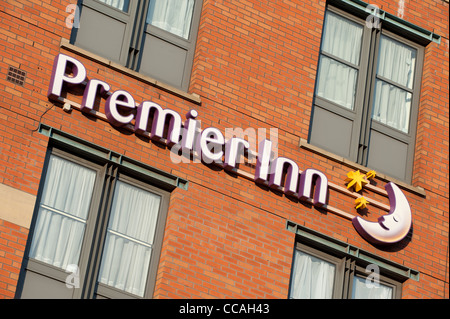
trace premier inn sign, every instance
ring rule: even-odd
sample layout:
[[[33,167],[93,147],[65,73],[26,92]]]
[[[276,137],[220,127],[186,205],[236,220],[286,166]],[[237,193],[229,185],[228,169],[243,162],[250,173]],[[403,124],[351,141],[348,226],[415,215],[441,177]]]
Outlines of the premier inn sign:
[[[133,125],[135,134],[148,135],[154,140],[165,144],[170,147],[176,146],[190,153],[196,153],[204,162],[220,164],[225,170],[234,171],[237,167],[242,153],[250,147],[249,142],[242,138],[234,137],[226,141],[223,135],[219,129],[212,127],[199,131],[197,117],[199,113],[195,110],[188,111],[184,123],[179,113],[170,109],[164,109],[159,105],[151,101],[147,101],[137,104],[132,95],[123,89],[110,92],[111,86],[102,80],[90,79],[85,86],[84,92],[80,108],[82,112],[91,113],[94,109],[94,101],[99,97],[105,98],[105,115],[110,124],[117,127],[122,127],[126,125]],[[259,143],[254,179],[255,183],[267,185],[272,188],[283,191],[286,195],[296,197],[302,201],[307,201],[318,207],[329,209],[327,201],[329,183],[325,174],[313,168],[300,171],[298,166],[293,160],[283,157],[272,158],[273,145],[270,140],[265,139]],[[378,222],[370,222],[358,216],[352,216],[351,220],[358,233],[366,240],[375,244],[393,244],[403,239],[408,233],[412,224],[411,210],[408,201],[398,186],[393,183],[387,183],[385,188],[390,204],[389,213],[379,218]],[[75,85],[81,85],[86,82],[87,72],[83,64],[76,59],[64,54],[58,54],[55,59],[47,97],[52,100],[60,100],[64,84]],[[284,186],[282,181],[285,168],[286,172]],[[149,123],[151,111],[154,119]]]

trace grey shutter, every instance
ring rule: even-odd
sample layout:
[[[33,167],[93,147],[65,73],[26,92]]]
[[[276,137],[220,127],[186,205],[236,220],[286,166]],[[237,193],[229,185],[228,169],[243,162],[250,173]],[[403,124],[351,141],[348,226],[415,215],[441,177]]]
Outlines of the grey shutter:
[[[423,48],[413,43],[383,30],[383,34],[389,35],[389,37],[407,45],[417,50],[416,62],[414,72],[413,84],[410,88],[394,82],[377,74],[375,81],[380,79],[396,88],[405,92],[411,96],[411,100],[409,118],[409,128],[407,132],[401,131],[379,122],[371,118],[369,146],[367,162],[363,164],[380,172],[406,182],[410,183],[412,179],[412,175],[414,155],[417,124],[418,108],[419,103],[421,78],[423,63]],[[373,86],[372,93],[371,106],[373,107],[375,91]],[[388,107],[394,107],[393,104]]]
[[[326,150],[354,161],[357,161],[358,152],[361,127],[361,120],[363,115],[365,80],[368,75],[369,51],[372,39],[370,31],[365,27],[362,34],[361,50],[358,66],[323,50],[324,34],[322,38],[322,46],[321,53],[316,81],[316,90],[309,137],[309,142]],[[340,105],[323,97],[319,96],[318,89],[321,73],[322,58],[331,59],[357,71],[357,79],[354,90],[354,98],[353,109],[347,108]],[[338,13],[340,17],[344,18],[354,23],[363,24],[351,16],[340,10],[334,8],[326,12]]]
[[[357,129],[357,125],[355,125],[355,114],[348,112],[334,112],[328,107],[327,109],[316,104],[314,110],[313,118],[310,133],[310,143],[318,146],[326,150],[346,158],[354,158],[350,155],[355,151],[353,146],[356,139],[355,134]],[[347,117],[343,114],[341,113],[347,113]]]
[[[21,295],[21,299],[72,299],[75,289],[71,289],[66,287],[65,278],[70,275],[61,271],[57,272],[56,269],[50,276],[44,275],[30,270],[26,270],[24,279],[24,284]],[[53,278],[55,277],[54,272],[60,275],[58,279]]]
[[[29,257],[31,244],[37,221],[39,208],[43,194],[44,184],[48,169],[50,154],[47,155],[45,166],[43,173],[40,187],[37,198],[28,240],[24,254],[24,261],[22,265],[21,273],[16,293],[16,298],[29,299],[76,299],[80,298],[85,285],[86,272],[88,261],[90,257],[88,252],[90,244],[95,228],[96,223],[95,218],[95,213],[98,202],[102,192],[102,180],[104,176],[104,171],[101,166],[92,163],[88,161],[60,150],[52,150],[52,153],[65,160],[75,162],[80,165],[96,171],[96,179],[91,200],[82,243],[80,256],[77,265],[78,269],[76,273],[67,272],[66,270]],[[80,284],[77,289],[68,288],[65,284],[76,284]],[[77,276],[77,282],[73,282],[69,276]]]
[[[202,0],[196,0],[193,9],[193,15],[188,39],[183,38],[149,24],[146,24],[143,34],[143,38],[141,46],[141,54],[137,68],[139,72],[149,76],[180,89],[187,91],[191,74],[198,28],[201,12],[202,4]]]
[[[131,0],[127,13],[102,3],[92,0],[84,0],[81,10],[80,19],[80,27],[74,33],[72,37],[72,43],[91,52],[118,63],[125,65],[127,61],[129,48],[136,14],[139,1]]]
[[[309,142],[326,150],[385,174],[403,181],[411,182],[412,176],[421,77],[423,62],[423,47],[415,43],[381,29],[381,24],[380,29],[364,28],[360,62],[358,66],[353,65],[323,50],[325,34],[322,39],[322,45],[316,82],[316,90],[310,128]],[[327,74],[321,72],[322,59],[328,58],[358,70],[358,78],[353,109],[341,106],[330,99],[318,89],[323,74],[333,77],[333,73]],[[385,36],[415,49],[417,53],[413,77],[409,77],[408,84],[397,83],[395,78],[398,73],[393,68],[386,68],[394,74],[393,80],[378,73],[378,62],[380,58],[381,42]],[[395,128],[395,121],[390,123],[383,123],[383,119],[374,117],[375,100],[381,96],[390,95],[389,91],[381,93],[376,91],[378,81],[382,82],[393,90],[402,91],[410,100],[410,108],[406,115],[396,118],[409,123],[408,129],[405,129],[406,124],[400,128]],[[326,11],[336,13],[352,21],[352,17],[338,9],[330,7]],[[398,103],[383,103],[385,109],[405,107]]]

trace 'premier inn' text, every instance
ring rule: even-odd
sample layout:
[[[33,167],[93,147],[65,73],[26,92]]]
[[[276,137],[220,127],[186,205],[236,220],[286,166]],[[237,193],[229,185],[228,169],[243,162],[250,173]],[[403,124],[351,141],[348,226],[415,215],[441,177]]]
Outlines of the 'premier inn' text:
[[[94,103],[98,95],[106,99],[105,108],[105,114],[109,122],[114,126],[119,127],[129,124],[134,120],[134,133],[139,134],[149,133],[152,140],[164,143],[170,147],[178,145],[184,150],[196,153],[206,163],[219,163],[227,170],[232,171],[240,160],[241,156],[250,146],[248,142],[242,138],[234,137],[226,141],[219,129],[212,127],[206,128],[199,133],[197,129],[197,120],[198,112],[194,110],[188,111],[184,124],[180,115],[176,111],[169,109],[164,109],[159,105],[150,101],[145,101],[137,105],[132,95],[124,90],[118,90],[108,95],[111,88],[109,84],[97,79],[91,79],[87,82],[84,92],[81,105],[81,111],[89,112],[94,109]],[[317,206],[325,206],[327,200],[328,182],[327,177],[320,171],[313,169],[306,169],[301,174],[298,166],[293,160],[283,157],[271,159],[272,151],[272,141],[265,139],[259,144],[255,175],[255,182],[267,185],[272,188],[282,190],[288,195],[297,197],[301,200],[310,201]],[[86,69],[80,61],[60,53],[55,59],[48,94],[49,99],[57,100],[61,95],[64,83],[75,85],[85,82],[87,75]],[[285,168],[287,169],[284,187],[282,185],[283,173]],[[152,123],[148,124],[151,111],[154,111]],[[314,197],[312,193],[314,179],[315,180]],[[71,76],[66,72],[71,69]],[[168,136],[163,136],[166,129]],[[168,120],[169,126],[165,125]]]

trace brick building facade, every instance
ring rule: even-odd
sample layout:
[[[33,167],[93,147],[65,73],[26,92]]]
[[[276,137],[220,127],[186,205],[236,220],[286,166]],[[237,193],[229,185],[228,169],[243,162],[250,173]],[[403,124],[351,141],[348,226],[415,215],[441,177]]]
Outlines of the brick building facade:
[[[198,298],[297,298],[306,290],[299,276],[302,255],[332,267],[330,294],[318,297],[351,298],[357,292],[356,278],[367,278],[367,265],[376,265],[389,297],[437,299],[449,297],[448,149],[449,145],[448,81],[449,75],[448,0],[374,1],[373,5],[355,0],[306,2],[294,1],[183,1],[194,6],[183,9],[190,18],[186,33],[179,33],[149,18],[158,7],[147,1],[78,1],[78,12],[74,1],[0,1],[0,249],[0,298],[41,297],[91,298],[95,297]],[[308,168],[327,177],[325,204],[310,193],[301,198],[297,185],[289,192],[290,173],[281,173],[279,184],[272,173],[255,182],[255,175],[265,176],[253,156],[262,150],[260,143],[240,165],[233,163],[233,153],[243,141],[225,136],[232,128],[236,134],[240,128],[247,133],[244,139],[253,145],[254,139],[272,141],[278,157],[298,164],[299,173],[289,164],[299,181]],[[118,186],[128,184],[160,197],[150,240],[146,241],[112,226]],[[355,228],[353,219],[357,216],[374,223],[394,206],[384,186],[391,182],[398,186],[411,207],[412,225],[405,237],[387,245],[374,243]],[[143,288],[140,283],[120,285],[117,279],[98,279],[104,274],[108,244],[113,236],[122,236],[151,255],[143,263]],[[216,134],[209,139],[224,149],[222,154],[217,148],[210,155],[220,155],[219,164],[208,164],[177,153],[168,135],[177,126],[176,116],[181,117],[185,142],[189,119]],[[63,173],[79,171],[78,179],[93,171],[92,192],[86,197],[78,185],[73,196],[86,206],[86,212],[74,213],[45,201],[57,188],[64,197],[61,184],[51,191],[48,185],[59,164]],[[369,112],[377,103],[377,82],[406,93],[408,109],[407,130],[397,127],[392,135],[388,119],[376,129]],[[331,102],[330,89],[319,91],[328,60],[350,73],[357,72],[354,88],[350,87],[351,74],[337,90],[351,90],[354,100],[348,109]],[[382,46],[395,42],[397,53],[414,52],[408,64],[412,85],[380,71],[379,62],[386,59]],[[347,62],[347,54],[334,51],[338,44],[327,44],[326,25],[336,30],[345,25],[345,38],[360,37],[360,62]],[[68,239],[75,223],[83,229],[69,238],[81,245],[75,258],[57,263],[55,256],[39,255],[38,250]],[[156,128],[156,120],[137,130],[137,122],[146,116],[158,120],[158,111],[150,112],[143,101],[155,103],[176,115],[160,137],[147,127]],[[44,214],[72,219],[57,237],[37,243],[53,222],[42,221]],[[349,186],[348,172],[367,173],[373,169],[377,172],[359,192]],[[366,209],[355,209],[355,200],[363,196],[370,202]],[[65,287],[69,275],[76,288]],[[43,286],[49,295],[35,295]],[[220,131],[230,143],[220,142]],[[61,249],[67,254],[70,249],[67,242]],[[315,194],[319,193],[319,183],[315,183]]]

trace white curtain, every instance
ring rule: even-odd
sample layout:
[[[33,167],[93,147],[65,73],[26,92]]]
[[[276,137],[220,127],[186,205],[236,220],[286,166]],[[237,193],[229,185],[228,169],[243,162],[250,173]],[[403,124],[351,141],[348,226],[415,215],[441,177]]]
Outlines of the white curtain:
[[[363,28],[362,26],[336,14],[327,10],[324,31],[324,35],[322,41],[322,50],[333,55],[338,57],[355,65],[359,65]]]
[[[378,66],[378,74],[399,84],[412,89],[413,85],[415,65],[416,65],[416,50],[402,43],[383,35],[381,38],[380,47],[380,52]]]
[[[332,299],[335,273],[335,265],[328,262],[305,253],[296,249],[294,261],[294,272],[292,280],[290,295],[291,298],[300,299]]]
[[[372,118],[377,121],[399,130],[408,134],[409,129],[412,94],[393,85],[377,79],[375,87],[375,95],[373,115]]]
[[[374,108],[372,118],[382,123],[406,133],[409,132],[410,115],[412,94],[405,90],[377,78],[375,92]],[[387,37],[381,36],[380,51],[377,74],[394,82],[403,86],[411,89],[413,85],[414,73],[416,61],[416,50],[412,48]]]
[[[316,93],[319,96],[327,99],[349,109],[353,109],[355,96],[358,71],[354,68],[323,55],[321,55],[319,67],[319,74]],[[363,27],[351,21],[331,12],[327,12],[326,17],[326,21],[324,27],[322,43],[322,51],[331,54],[356,66],[359,66]]]
[[[147,23],[151,24],[157,27],[172,33],[183,38],[188,39],[192,18],[194,4],[194,0],[151,0],[149,7],[147,18]]]
[[[127,12],[128,10],[128,8],[129,0],[98,0],[117,9]]]
[[[321,56],[320,59],[318,84],[317,89],[317,95],[327,99],[349,109],[353,109],[356,89],[357,79],[358,74],[357,70],[336,61],[325,56]]]
[[[33,239],[30,250],[30,257],[53,265],[65,269],[70,264],[77,264],[79,258],[84,231],[96,175],[95,171],[86,168],[63,159],[56,156],[51,156],[49,164]]]
[[[126,183],[118,181],[116,185],[111,212],[108,229],[99,276],[99,281],[105,284],[140,296],[144,295],[147,274],[149,267],[152,250],[151,246],[153,243],[161,198],[159,196]]]
[[[354,277],[352,293],[352,298],[355,299],[392,299],[392,288],[387,286],[379,283],[376,287],[373,283],[368,285],[365,278]]]

